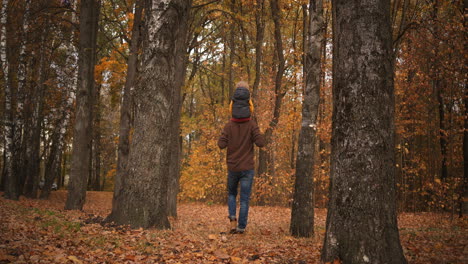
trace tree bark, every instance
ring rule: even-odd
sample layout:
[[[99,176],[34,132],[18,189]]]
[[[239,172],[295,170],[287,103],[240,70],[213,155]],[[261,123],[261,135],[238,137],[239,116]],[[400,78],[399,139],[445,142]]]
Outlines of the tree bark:
[[[47,162],[45,168],[45,176],[44,185],[40,195],[40,199],[48,199],[54,182],[57,178],[57,181],[61,176],[61,159],[64,145],[65,145],[64,139],[69,118],[69,110],[66,101],[65,103],[65,107],[63,110],[61,118],[58,121],[55,127],[54,131],[52,135],[52,143],[51,148]],[[57,188],[61,185],[57,184]],[[64,99],[68,101],[67,98]]]
[[[137,70],[138,56],[138,51],[140,39],[140,29],[142,18],[143,4],[143,0],[137,0],[135,3],[135,11],[132,32],[132,38],[130,44],[130,53],[127,64],[127,74],[122,99],[120,114],[119,136],[118,149],[117,174],[116,173],[114,184],[114,190],[113,203],[116,203],[116,197],[118,197],[123,188],[121,184],[121,179],[127,175],[127,171],[129,148],[129,140],[131,125],[132,94],[134,88]]]
[[[460,202],[460,218],[464,215],[468,214],[468,86],[465,82],[464,89],[464,108],[465,106],[464,115],[464,124],[463,143],[463,147],[464,173],[463,180],[461,188],[461,192],[459,196]]]
[[[296,163],[295,184],[295,189],[293,199],[291,218],[290,231],[293,236],[302,237],[308,237],[313,236],[314,230],[314,195],[313,178],[315,150],[316,142],[317,120],[320,98],[321,56],[321,51],[323,42],[323,4],[322,0],[311,0],[309,4],[309,21],[308,41],[305,50],[306,57],[304,65],[305,71],[305,85],[302,109],[302,118]]]
[[[231,18],[230,31],[229,35],[228,46],[230,51],[229,54],[228,76],[229,79],[228,84],[229,89],[228,93],[229,97],[228,103],[232,98],[234,90],[234,71],[233,67],[234,63],[235,51],[236,47],[235,42],[236,29],[235,28],[234,18],[232,16]],[[230,10],[232,13],[236,13],[236,9],[235,8],[236,4],[236,0],[231,0]]]
[[[392,42],[390,16],[390,0],[367,0],[357,1],[333,0],[333,38],[334,42],[333,59],[333,102],[331,170],[330,185],[330,198],[327,218],[325,239],[321,258],[323,262],[332,262],[338,258],[344,263],[406,263],[400,243],[397,225],[395,198],[394,121],[394,96],[392,54]]]
[[[14,117],[12,105],[12,89],[9,76],[9,64],[7,60],[7,21],[9,0],[2,0],[2,6],[0,12],[0,58],[1,68],[3,75],[5,103],[4,118],[4,133],[5,137],[4,150],[4,166],[5,188],[5,198],[15,200],[19,200],[19,192],[17,184],[17,179],[13,172],[14,150],[13,142],[14,136]]]
[[[14,174],[17,179],[18,189],[21,192],[24,182],[25,177],[26,177],[24,168],[26,167],[25,160],[26,155],[25,150],[26,149],[24,139],[26,129],[25,127],[25,120],[24,105],[26,96],[27,62],[26,48],[29,25],[31,0],[25,0],[25,7],[20,35],[20,48],[18,62],[18,74],[17,79],[18,81],[16,111],[16,125],[14,138],[15,154]]]
[[[39,181],[40,176],[41,148],[40,149],[43,118],[43,112],[45,101],[45,95],[47,87],[45,83],[47,79],[46,66],[47,68],[47,44],[46,37],[49,32],[49,23],[47,20],[44,27],[40,45],[41,45],[39,56],[39,79],[35,88],[32,118],[31,131],[26,139],[26,157],[28,161],[26,165],[26,176],[24,188],[24,196],[31,198],[37,198]]]
[[[267,145],[271,142],[271,140],[274,131],[278,123],[280,114],[282,99],[285,94],[282,90],[282,80],[285,69],[285,60],[283,52],[283,47],[281,29],[281,19],[280,15],[281,11],[279,5],[278,0],[271,0],[270,6],[274,23],[275,51],[278,61],[278,66],[275,77],[275,93],[273,109],[273,115],[268,127],[265,131],[265,141]],[[259,158],[258,175],[264,175],[269,169],[271,172],[274,165],[268,160],[272,160],[271,155],[266,148],[260,148],[259,151]]]
[[[261,73],[262,53],[262,48],[264,40],[265,21],[264,16],[264,0],[257,0],[256,11],[256,19],[255,17],[256,25],[256,34],[255,57],[255,77],[253,86],[252,90],[253,96],[253,101],[257,101],[258,88],[259,88],[261,77],[262,71]]]
[[[178,132],[178,127],[175,131],[174,115],[177,111],[173,105],[180,93],[180,87],[181,81],[177,79],[180,75],[177,64],[184,59],[179,58],[178,46],[181,41],[185,41],[187,23],[191,2],[186,0],[150,0],[145,2],[145,20],[143,44],[143,54],[140,65],[140,74],[135,95],[135,130],[130,147],[127,176],[121,179],[121,192],[115,197],[111,214],[107,219],[118,224],[128,224],[134,227],[155,227],[161,229],[171,228],[168,218],[167,197],[171,165],[171,151],[178,146],[173,146],[173,134]]]
[[[76,98],[75,121],[71,162],[71,168],[67,199],[65,206],[66,211],[76,209],[81,210],[85,202],[87,182],[89,171],[89,158],[92,141],[91,124],[92,126],[92,112],[94,89],[94,70],[97,33],[100,4],[100,0],[82,0],[80,10],[80,26],[79,49],[78,74],[78,81]]]
[[[92,173],[93,177],[92,186],[92,190],[97,191],[101,191],[101,132],[101,106],[100,97],[101,89],[100,85],[96,87],[95,97],[94,112],[93,139],[92,146],[93,144],[92,167]]]
[[[179,192],[179,187],[182,146],[182,141],[180,133],[180,120],[182,108],[182,96],[181,94],[182,88],[185,82],[186,74],[186,70],[188,62],[188,55],[187,51],[188,41],[188,23],[183,23],[180,28],[181,37],[176,40],[176,63],[175,88],[177,92],[175,94],[173,108],[173,125],[171,139],[173,148],[171,154],[171,156],[168,197],[168,215],[170,216],[177,217],[177,196]]]

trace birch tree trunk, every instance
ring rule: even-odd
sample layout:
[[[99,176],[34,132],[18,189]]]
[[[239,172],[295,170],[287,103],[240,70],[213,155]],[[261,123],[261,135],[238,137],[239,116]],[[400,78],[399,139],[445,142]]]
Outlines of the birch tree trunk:
[[[325,239],[322,254],[322,262],[331,262],[339,258],[343,263],[399,263],[406,263],[400,243],[397,224],[395,197],[394,122],[394,99],[392,43],[389,0],[367,0],[357,1],[335,0],[333,2],[333,95],[332,140],[330,190]]]
[[[78,81],[76,99],[75,120],[70,177],[67,199],[65,206],[66,211],[76,209],[81,210],[85,202],[87,182],[90,169],[89,164],[92,139],[91,127],[92,121],[92,110],[93,102],[92,97],[94,94],[94,69],[95,61],[96,41],[100,4],[100,0],[82,0],[80,11],[80,30],[78,72]]]
[[[309,4],[309,22],[308,39],[305,51],[305,60],[304,65],[305,71],[305,86],[302,107],[302,119],[296,163],[295,188],[293,199],[291,217],[290,231],[293,236],[302,237],[308,237],[313,236],[314,230],[314,198],[313,173],[316,141],[317,119],[320,97],[321,59],[321,53],[323,41],[323,4],[322,0],[311,0]]]
[[[178,64],[181,60],[178,48],[179,41],[185,41],[187,24],[191,2],[186,0],[150,0],[145,2],[145,20],[143,44],[143,53],[140,65],[140,73],[135,92],[135,109],[134,132],[130,147],[127,176],[120,179],[121,190],[114,200],[112,212],[107,219],[118,224],[128,224],[134,227],[155,227],[161,229],[169,228],[170,224],[168,219],[167,196],[171,165],[171,151],[178,146],[173,146],[173,134],[179,131],[175,129],[174,120],[176,111],[173,105],[180,93],[180,80],[175,79],[181,75],[175,71],[179,70]]]
[[[17,184],[17,179],[13,172],[14,166],[13,167],[14,148],[13,144],[14,134],[14,118],[12,104],[12,89],[9,77],[9,65],[7,59],[7,16],[8,14],[7,9],[9,4],[9,0],[2,0],[2,5],[0,13],[0,58],[1,68],[3,75],[3,80],[5,101],[4,120],[4,133],[5,137],[4,150],[4,166],[5,188],[5,198],[9,199],[18,200],[19,196],[19,192]]]

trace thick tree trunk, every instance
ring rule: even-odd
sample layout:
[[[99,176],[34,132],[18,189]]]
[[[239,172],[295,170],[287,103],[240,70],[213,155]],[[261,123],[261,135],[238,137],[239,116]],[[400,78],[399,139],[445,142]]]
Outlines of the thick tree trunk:
[[[130,52],[127,64],[127,71],[126,82],[124,88],[121,105],[120,114],[119,134],[118,151],[117,172],[114,183],[114,188],[113,205],[116,201],[116,197],[118,197],[123,188],[121,184],[121,179],[127,175],[127,171],[129,148],[129,140],[131,125],[132,94],[135,83],[138,59],[138,51],[140,40],[140,29],[142,18],[143,4],[143,0],[137,0],[135,3],[135,10],[132,33],[132,38],[130,44]]]
[[[333,31],[334,44],[333,59],[333,94],[332,143],[330,188],[331,192],[328,210],[325,239],[322,254],[322,261],[329,262],[339,259],[344,263],[406,263],[399,240],[395,203],[394,121],[394,96],[392,54],[392,40],[390,24],[390,0],[367,0],[357,1],[333,0]]]
[[[89,171],[89,158],[92,141],[91,125],[92,123],[92,109],[93,103],[92,97],[94,94],[94,69],[95,61],[96,41],[100,4],[100,0],[82,0],[80,11],[80,30],[78,72],[78,81],[76,98],[75,123],[73,137],[73,146],[72,150],[70,180],[68,186],[68,193],[65,208],[67,210],[77,209],[81,210],[85,202],[87,182]]]
[[[135,95],[135,101],[136,105],[134,126],[135,130],[131,143],[128,164],[128,175],[121,179],[121,190],[114,200],[112,212],[107,219],[120,224],[128,224],[134,227],[154,227],[162,229],[169,228],[170,224],[168,219],[167,196],[171,165],[171,151],[179,146],[173,146],[173,133],[178,133],[178,127],[175,131],[174,116],[175,111],[173,104],[180,92],[180,83],[177,63],[181,61],[178,50],[180,41],[185,41],[187,23],[191,1],[183,0],[165,0],[153,1],[145,1],[145,32],[143,42],[143,54],[140,65],[140,74]]]
[[[4,133],[5,137],[4,150],[4,166],[5,188],[5,197],[8,199],[18,200],[19,196],[19,192],[17,184],[17,179],[13,172],[14,152],[13,139],[14,141],[14,122],[15,122],[12,105],[12,89],[9,77],[9,65],[7,59],[7,17],[8,15],[7,8],[9,4],[9,0],[2,0],[2,5],[0,13],[0,57],[1,69],[3,74],[4,90],[5,103],[4,118]]]
[[[309,27],[308,42],[305,51],[306,56],[304,65],[305,71],[305,85],[302,109],[302,119],[296,164],[295,185],[295,189],[293,199],[290,230],[293,236],[304,237],[309,237],[313,235],[314,231],[314,199],[313,180],[314,162],[316,142],[317,118],[319,106],[321,67],[321,48],[323,37],[323,4],[321,0],[311,0],[309,4]]]

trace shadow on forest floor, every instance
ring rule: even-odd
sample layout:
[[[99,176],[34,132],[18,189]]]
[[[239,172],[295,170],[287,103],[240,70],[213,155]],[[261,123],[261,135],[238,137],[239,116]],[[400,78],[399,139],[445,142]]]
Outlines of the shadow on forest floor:
[[[100,220],[110,213],[112,196],[111,192],[88,192],[84,211],[63,211],[67,191],[53,191],[49,200],[35,200],[22,198],[18,201],[10,201],[0,197],[0,263],[169,263],[318,263],[325,230],[326,209],[315,209],[315,237],[306,239],[293,238],[289,234],[290,209],[281,207],[251,207],[247,232],[242,235],[222,235],[228,228],[227,211],[226,206],[197,203],[184,203],[179,205],[177,219],[172,219],[172,230],[138,229],[134,230],[124,227],[100,224]],[[408,263],[468,263],[468,219],[451,219],[450,215],[430,213],[404,214],[399,215],[400,236]]]

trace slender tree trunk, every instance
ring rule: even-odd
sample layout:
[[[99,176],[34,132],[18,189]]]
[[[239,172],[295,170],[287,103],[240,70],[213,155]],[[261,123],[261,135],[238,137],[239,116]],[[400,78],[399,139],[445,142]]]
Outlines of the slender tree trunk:
[[[51,148],[48,159],[45,166],[45,176],[44,185],[40,195],[40,199],[48,199],[54,182],[57,178],[57,182],[61,176],[61,158],[63,150],[64,144],[65,144],[64,139],[69,118],[69,109],[65,108],[61,117],[58,121],[55,127],[52,137],[52,141]],[[58,182],[57,187],[60,186]]]
[[[177,92],[175,94],[173,108],[173,125],[171,139],[173,148],[171,154],[169,186],[168,197],[168,215],[170,216],[177,217],[177,196],[179,192],[179,187],[182,146],[182,141],[180,133],[180,121],[182,105],[181,91],[185,81],[188,58],[187,48],[188,44],[187,40],[188,38],[188,23],[183,23],[180,28],[181,37],[177,39],[176,48],[176,63],[175,88]]]
[[[20,46],[18,66],[18,75],[17,77],[18,81],[16,110],[17,118],[16,116],[17,124],[14,137],[15,155],[15,165],[14,172],[15,176],[18,180],[18,190],[21,192],[24,182],[25,177],[26,177],[24,168],[26,167],[25,160],[25,149],[24,139],[25,131],[24,122],[25,124],[24,106],[26,90],[27,68],[27,62],[26,47],[29,27],[30,13],[30,7],[31,1],[27,0],[25,2],[25,8],[20,35]]]
[[[191,1],[183,0],[150,0],[145,2],[145,32],[143,42],[143,53],[140,65],[140,74],[135,95],[136,108],[134,125],[135,129],[131,143],[128,164],[128,175],[120,180],[122,188],[118,196],[114,200],[112,212],[107,219],[120,224],[128,224],[134,227],[153,227],[164,229],[171,227],[168,219],[167,196],[172,158],[171,151],[178,146],[173,146],[173,133],[178,133],[178,127],[175,131],[174,114],[178,111],[172,106],[180,94],[180,80],[176,80],[179,76],[177,63],[182,61],[178,47],[181,42],[185,42],[187,23]]]
[[[282,99],[286,93],[282,91],[282,80],[285,69],[285,60],[283,52],[283,47],[281,29],[281,20],[280,13],[281,13],[279,5],[278,0],[271,0],[270,6],[274,23],[275,51],[275,53],[278,59],[278,66],[275,77],[275,93],[273,109],[273,116],[270,122],[268,127],[265,131],[265,140],[266,144],[270,143],[272,139],[273,133],[278,123],[280,114]],[[269,169],[274,167],[274,165],[267,161],[271,160],[271,156],[266,148],[261,148],[259,151],[259,160],[258,175],[264,175]]]
[[[138,50],[140,39],[140,29],[142,18],[143,4],[143,0],[137,0],[135,3],[135,10],[132,33],[132,37],[130,45],[130,53],[127,64],[127,71],[126,82],[124,88],[120,112],[119,138],[118,149],[117,174],[115,175],[114,188],[113,205],[116,201],[116,197],[118,197],[123,188],[121,184],[123,176],[127,175],[127,171],[129,148],[129,140],[131,125],[132,93],[135,83],[138,59]]]
[[[256,40],[255,53],[256,51],[255,58],[255,77],[253,86],[252,90],[253,96],[254,101],[257,101],[257,96],[261,78],[262,70],[261,72],[262,54],[262,48],[264,40],[265,21],[264,20],[264,0],[257,0],[256,13],[256,19],[255,17],[256,25]]]
[[[304,98],[302,106],[302,118],[297,157],[296,163],[295,186],[292,208],[290,231],[293,236],[304,237],[308,237],[313,236],[314,230],[314,192],[313,179],[315,150],[316,144],[317,118],[320,98],[321,56],[321,45],[323,45],[323,4],[322,0],[311,0],[309,4],[309,21],[308,41],[305,50],[306,57],[304,65],[305,71],[305,81]]]
[[[447,129],[445,123],[445,106],[442,92],[441,81],[437,79],[433,81],[435,87],[434,90],[437,91],[438,106],[439,112],[439,137],[441,152],[441,178],[442,180],[446,179],[448,175],[447,160],[447,144],[448,146],[447,137]]]
[[[9,2],[8,0],[2,0],[2,5],[0,13],[0,58],[1,68],[3,75],[5,103],[4,118],[4,136],[5,134],[4,153],[5,158],[4,161],[5,193],[5,197],[8,199],[18,200],[19,196],[19,192],[17,184],[17,179],[13,172],[14,152],[13,140],[14,138],[14,122],[15,122],[12,105],[12,89],[9,77],[9,64],[7,60],[7,18],[8,14],[7,9]]]
[[[465,109],[464,116],[464,123],[463,144],[463,148],[464,168],[464,175],[461,189],[460,198],[460,218],[464,215],[468,214],[468,86],[465,82],[464,89],[464,105]]]
[[[27,147],[26,156],[28,160],[28,163],[26,167],[26,176],[24,188],[24,196],[31,198],[37,198],[39,181],[40,179],[41,147],[40,149],[43,119],[43,112],[45,100],[46,87],[45,83],[47,78],[46,68],[47,66],[46,37],[49,32],[49,22],[47,21],[44,27],[41,42],[41,46],[39,54],[40,58],[39,61],[39,79],[35,88],[32,118],[32,124],[31,133],[28,133],[28,137],[26,140],[28,146]]]
[[[68,186],[68,193],[65,208],[67,210],[77,209],[81,210],[85,202],[87,182],[89,171],[89,157],[92,141],[91,125],[92,123],[92,109],[93,103],[92,97],[94,94],[94,68],[95,62],[96,40],[98,25],[100,5],[100,0],[81,0],[80,23],[80,30],[78,72],[78,81],[76,99],[75,120],[75,124],[73,136],[73,146],[72,150],[70,180]]]
[[[234,90],[234,71],[233,66],[234,62],[235,50],[235,38],[237,31],[236,33],[235,25],[234,21],[231,21],[229,39],[228,41],[229,51],[230,49],[229,56],[228,74],[229,78],[229,83],[228,85],[229,89],[228,93],[229,97],[228,103],[232,98]],[[236,5],[236,0],[231,0],[231,4],[230,8],[232,13],[236,13],[235,7]],[[232,20],[235,19],[231,17]]]
[[[333,90],[332,149],[330,187],[331,191],[326,224],[326,232],[322,255],[322,262],[332,262],[339,258],[343,263],[399,263],[406,263],[399,240],[395,203],[394,116],[394,96],[392,55],[392,38],[390,25],[390,0],[367,0],[357,1],[333,0],[333,37],[334,43],[333,60]]]
[[[93,164],[92,173],[93,175],[92,190],[97,191],[101,191],[101,160],[101,139],[100,141],[101,135],[101,104],[100,99],[101,87],[100,85],[96,87],[95,103],[94,108],[95,117],[94,115],[93,138]]]

